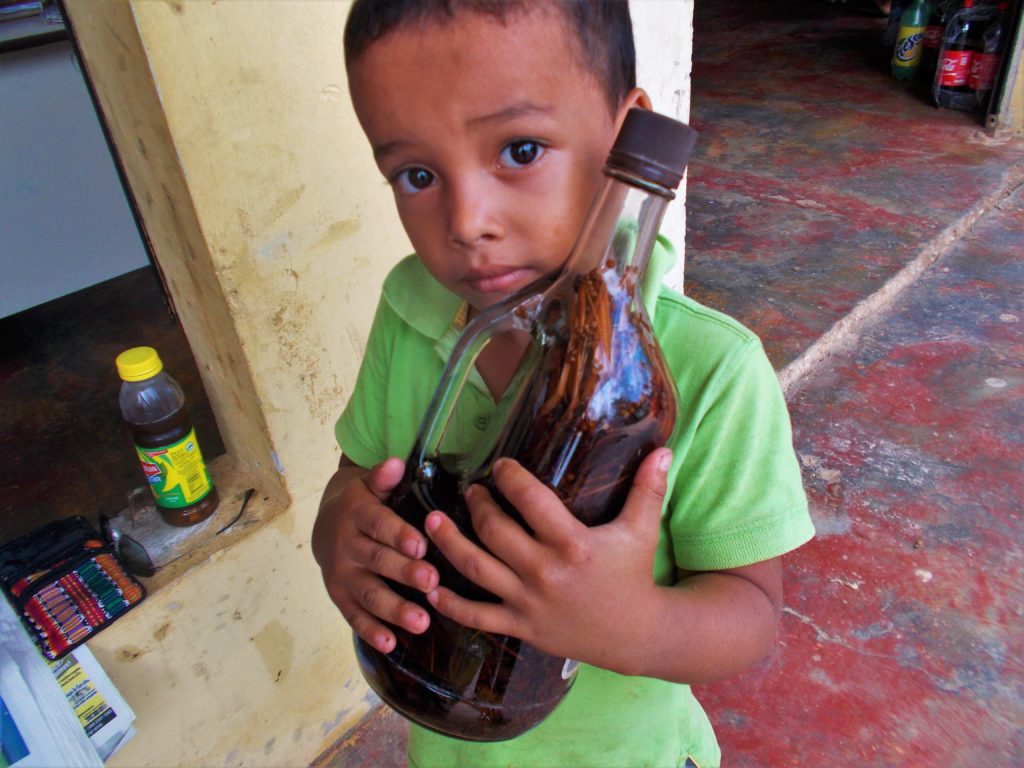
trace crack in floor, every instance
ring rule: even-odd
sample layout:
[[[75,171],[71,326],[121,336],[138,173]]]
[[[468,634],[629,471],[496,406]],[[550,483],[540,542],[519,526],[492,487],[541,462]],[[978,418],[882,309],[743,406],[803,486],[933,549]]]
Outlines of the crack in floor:
[[[955,693],[968,687],[967,683],[959,683],[936,675],[923,667],[898,656],[870,651],[853,645],[840,636],[831,634],[819,626],[812,618],[784,605],[782,612],[792,616],[815,631],[816,639],[820,642],[835,645],[860,655],[895,662],[900,668],[919,673],[925,677],[933,687],[944,692]]]
[[[1007,168],[1002,182],[997,189],[982,199],[969,211],[925,244],[918,255],[896,273],[882,286],[859,303],[808,347],[804,352],[778,372],[778,377],[783,393],[787,400],[794,394],[800,382],[831,356],[853,344],[864,329],[895,303],[896,299],[942,257],[948,253],[986,217],[1001,207],[1024,183],[1024,165],[1013,165]]]

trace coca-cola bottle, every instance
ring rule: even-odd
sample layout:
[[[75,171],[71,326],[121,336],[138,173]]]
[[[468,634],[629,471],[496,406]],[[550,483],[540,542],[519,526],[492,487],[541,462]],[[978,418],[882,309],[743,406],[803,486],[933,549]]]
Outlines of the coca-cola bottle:
[[[979,48],[978,13],[975,9],[973,0],[963,0],[963,7],[950,18],[946,26],[939,51],[938,66],[934,77],[932,92],[936,106],[948,108],[971,110],[977,106],[974,90],[969,87],[968,80],[973,54]]]
[[[998,6],[998,15],[985,26],[981,39],[981,49],[974,53],[968,77],[968,87],[973,90],[978,106],[985,110],[988,105],[991,92],[994,86],[1006,40],[1006,19],[1008,2],[1001,2]]]
[[[949,18],[959,7],[959,0],[938,0],[932,4],[922,43],[922,51],[917,70],[917,78],[927,89],[931,88],[937,67],[939,53],[946,24]]]

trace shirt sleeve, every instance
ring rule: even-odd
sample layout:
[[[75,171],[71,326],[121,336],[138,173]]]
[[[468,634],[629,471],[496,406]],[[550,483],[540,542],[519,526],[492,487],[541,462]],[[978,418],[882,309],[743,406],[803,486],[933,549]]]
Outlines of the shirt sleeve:
[[[388,378],[396,317],[394,310],[383,297],[377,308],[353,392],[335,426],[335,435],[344,456],[362,467],[370,468],[388,458],[385,430],[387,408]]]
[[[669,526],[677,566],[689,570],[719,570],[747,565],[784,554],[807,542],[814,534],[794,447],[788,411],[775,373],[758,339],[751,337],[717,373],[700,400],[700,410],[690,414],[685,453],[670,481],[672,489]]]

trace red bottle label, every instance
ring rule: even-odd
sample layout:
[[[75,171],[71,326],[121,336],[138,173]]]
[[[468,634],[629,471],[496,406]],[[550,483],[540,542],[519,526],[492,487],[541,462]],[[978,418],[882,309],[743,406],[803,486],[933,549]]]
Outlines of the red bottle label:
[[[958,87],[966,85],[968,77],[972,55],[972,51],[968,50],[961,51],[946,51],[940,64],[940,73],[939,86],[944,87]]]
[[[994,83],[998,54],[992,53],[978,53],[973,56],[967,81],[967,85],[972,89],[985,91],[991,89]]]
[[[939,47],[943,33],[943,29],[942,25],[935,24],[927,27],[924,34],[923,45],[926,48],[935,49]]]

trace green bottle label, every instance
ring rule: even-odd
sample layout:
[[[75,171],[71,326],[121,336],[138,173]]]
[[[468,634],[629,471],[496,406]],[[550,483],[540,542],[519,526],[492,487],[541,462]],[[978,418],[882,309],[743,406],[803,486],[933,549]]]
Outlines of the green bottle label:
[[[199,501],[212,490],[212,484],[197,441],[194,428],[183,439],[161,447],[143,447],[135,445],[140,463],[158,505],[163,508],[178,509],[186,507]]]
[[[911,27],[900,27],[899,34],[892,61],[893,67],[917,67],[922,53],[926,26],[915,26]]]

